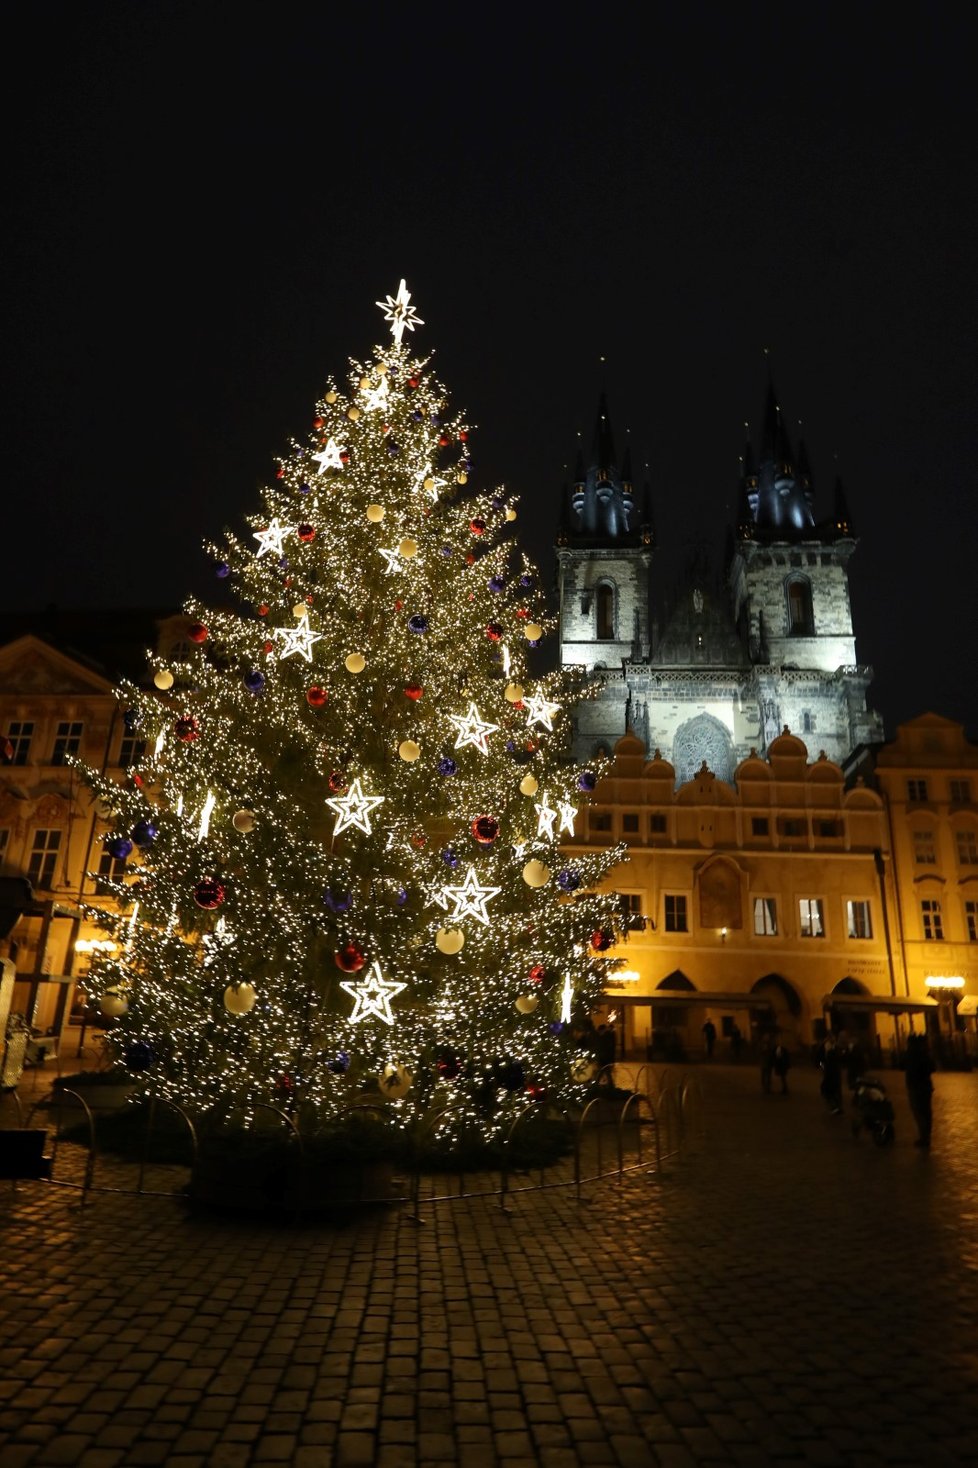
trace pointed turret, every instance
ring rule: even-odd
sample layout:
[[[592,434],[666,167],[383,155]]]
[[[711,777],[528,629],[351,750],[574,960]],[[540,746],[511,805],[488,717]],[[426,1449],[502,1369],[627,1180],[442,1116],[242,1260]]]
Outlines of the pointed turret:
[[[795,457],[773,383],[769,375],[768,392],[765,407],[763,436],[758,468],[756,501],[753,506],[755,524],[760,530],[791,536],[810,530],[815,525],[809,493],[795,464]]]
[[[626,447],[620,467],[617,458],[606,394],[600,395],[589,462],[579,451],[575,479],[570,494],[570,517],[567,529],[569,540],[585,540],[590,544],[625,545],[638,543],[639,535],[632,480],[630,448]]]

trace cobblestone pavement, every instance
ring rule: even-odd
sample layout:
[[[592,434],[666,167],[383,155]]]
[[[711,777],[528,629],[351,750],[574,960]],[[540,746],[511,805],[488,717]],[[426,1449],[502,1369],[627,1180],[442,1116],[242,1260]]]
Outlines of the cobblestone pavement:
[[[691,1070],[702,1094],[706,1137],[656,1181],[639,1176],[591,1187],[582,1206],[570,1190],[522,1194],[508,1217],[487,1201],[429,1205],[422,1227],[397,1208],[343,1225],[276,1225],[189,1214],[176,1200],[99,1195],[82,1212],[73,1193],[38,1183],[0,1184],[4,1215],[0,1299],[0,1464],[61,1465],[86,1468],[164,1464],[190,1468],[293,1464],[306,1468],[462,1464],[684,1468],[696,1464],[974,1465],[978,1458],[978,1075],[938,1074],[933,1149],[917,1151],[899,1076],[887,1076],[897,1112],[896,1145],[880,1150],[821,1105],[815,1071],[793,1070],[790,1096],[762,1095],[755,1070],[718,1065]]]

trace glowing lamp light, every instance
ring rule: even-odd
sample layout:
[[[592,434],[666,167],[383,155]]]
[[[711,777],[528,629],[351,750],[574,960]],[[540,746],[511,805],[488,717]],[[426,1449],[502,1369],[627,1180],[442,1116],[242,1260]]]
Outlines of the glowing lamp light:
[[[926,976],[925,985],[928,991],[949,994],[961,992],[965,986],[965,979],[961,976]]]

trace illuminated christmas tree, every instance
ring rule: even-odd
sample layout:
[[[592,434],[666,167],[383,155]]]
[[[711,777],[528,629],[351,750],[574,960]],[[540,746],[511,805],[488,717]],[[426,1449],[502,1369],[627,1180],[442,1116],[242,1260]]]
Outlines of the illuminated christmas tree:
[[[208,548],[239,605],[231,612],[189,602],[191,652],[182,663],[153,660],[155,695],[124,685],[118,691],[126,726],[146,740],[147,758],[121,787],[87,772],[109,822],[107,847],[132,866],[135,880],[115,885],[120,912],[105,919],[116,948],[96,956],[86,987],[107,1012],[120,1011],[115,1038],[125,1066],[143,1075],[149,1093],[201,1109],[235,1104],[248,1117],[261,1102],[330,1118],[367,1093],[383,1095],[399,1125],[450,1104],[453,1134],[492,1137],[526,1097],[579,1098],[593,1069],[582,1033],[607,973],[618,920],[617,897],[593,891],[623,853],[618,849],[564,858],[559,846],[600,774],[569,763],[569,705],[586,694],[581,680],[559,671],[532,677],[528,662],[550,628],[537,573],[513,543],[514,499],[505,493],[472,494],[469,428],[448,412],[445,391],[404,339],[421,323],[403,283],[381,306],[393,339],[351,370],[346,392],[330,381],[305,442],[293,442],[245,535]]]

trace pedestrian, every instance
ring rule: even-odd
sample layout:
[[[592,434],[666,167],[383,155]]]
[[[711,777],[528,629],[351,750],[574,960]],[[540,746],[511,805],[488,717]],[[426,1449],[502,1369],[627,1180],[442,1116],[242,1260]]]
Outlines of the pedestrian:
[[[932,1102],[933,1084],[931,1079],[934,1069],[926,1035],[911,1033],[908,1039],[904,1065],[905,1082],[910,1108],[919,1134],[914,1146],[929,1149],[932,1129]]]
[[[845,1053],[845,1073],[847,1086],[850,1091],[854,1090],[858,1081],[865,1071],[865,1054],[861,1043],[858,1037],[853,1037],[848,1043]]]
[[[706,1054],[706,1059],[711,1059],[713,1055],[716,1037],[716,1027],[710,1018],[707,1018],[702,1027],[702,1032],[704,1037]]]
[[[788,1094],[787,1074],[791,1064],[790,1054],[787,1047],[779,1040],[774,1047],[773,1056],[773,1071],[780,1081],[781,1093]]]
[[[822,1080],[820,1086],[820,1091],[832,1114],[839,1115],[842,1111],[842,1071],[841,1058],[835,1037],[830,1033],[826,1037],[821,1050],[821,1058]]]
[[[760,1069],[762,1092],[768,1095],[771,1091],[772,1076],[774,1064],[774,1046],[773,1037],[766,1033],[761,1036],[760,1045]]]
[[[736,1061],[739,1057],[743,1040],[742,1033],[736,1021],[732,1021],[730,1029],[730,1040],[732,1058]]]

